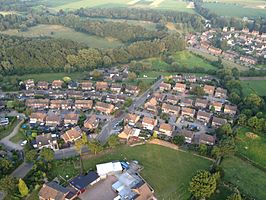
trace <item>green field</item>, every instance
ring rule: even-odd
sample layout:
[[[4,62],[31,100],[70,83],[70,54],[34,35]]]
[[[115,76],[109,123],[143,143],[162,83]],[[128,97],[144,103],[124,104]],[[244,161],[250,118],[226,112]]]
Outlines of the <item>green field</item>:
[[[258,135],[257,134],[255,138],[251,138],[248,134],[249,133],[253,133],[253,131],[247,128],[240,128],[237,135],[237,151],[241,154],[247,157],[251,160],[265,168],[266,168],[266,158],[265,154],[266,150],[266,138]]]
[[[144,178],[155,190],[156,197],[159,199],[175,200],[188,199],[190,195],[188,191],[188,186],[191,179],[198,169],[208,169],[211,163],[211,161],[195,156],[189,153],[181,152],[161,146],[147,144],[134,147],[122,147],[117,149],[113,152],[102,156],[84,161],[84,165],[87,170],[91,169],[95,169],[95,165],[98,163],[102,163],[117,160],[138,160],[144,168],[141,174]],[[78,160],[69,160],[67,161],[54,161],[51,173],[52,177],[58,176],[60,175],[64,177],[68,176],[71,177],[78,174]],[[75,164],[76,168],[72,165]]]
[[[237,17],[265,17],[266,15],[266,9],[260,8],[252,8],[243,6],[238,4],[224,3],[204,3],[204,7],[217,14],[222,16]],[[264,5],[265,7],[265,2]]]
[[[265,200],[266,198],[266,194],[265,190],[266,186],[266,173],[262,171],[248,163],[236,157],[231,157],[229,158],[225,158],[222,162],[222,166],[224,170],[225,174],[225,175],[224,179],[227,181],[232,183],[237,186],[239,190],[245,193],[254,197],[259,200]]]
[[[10,134],[19,122],[16,117],[9,117],[9,122],[10,122],[8,126],[4,127],[6,128],[1,127],[0,132],[0,140],[4,138]]]
[[[253,92],[254,94],[254,92],[261,96],[266,96],[266,89],[265,84],[266,86],[266,80],[244,80],[246,81],[241,81],[241,83],[243,90],[244,95],[247,95]]]
[[[247,7],[255,8],[259,8],[263,6],[265,6],[265,0],[215,0],[215,2],[223,3],[237,4],[240,5]],[[204,2],[214,2],[213,0],[204,0]]]
[[[100,0],[102,1],[96,0],[61,0],[57,1],[51,0],[43,0],[43,5],[47,6],[55,10],[65,9],[68,10],[78,9],[82,7],[84,8],[103,7],[107,8],[114,7],[140,8],[161,9],[165,9],[182,11],[187,12],[194,13],[194,11],[189,5],[188,7],[188,3],[182,0],[152,0],[154,1],[146,0],[141,0],[137,1],[131,0]]]
[[[35,37],[46,36],[55,38],[66,39],[82,43],[94,48],[112,48],[117,47],[122,45],[123,44],[119,41],[113,38],[106,38],[95,36],[80,32],[78,32],[70,28],[59,25],[40,25],[29,28],[29,30],[25,32],[20,32],[19,33],[17,29],[11,29],[6,31],[0,32],[4,34],[13,35],[27,37]]]
[[[207,70],[212,69],[216,69],[216,68],[203,59],[187,51],[183,51],[181,52],[177,52],[173,57],[175,61],[176,62],[181,66],[191,68],[198,67],[205,68]]]

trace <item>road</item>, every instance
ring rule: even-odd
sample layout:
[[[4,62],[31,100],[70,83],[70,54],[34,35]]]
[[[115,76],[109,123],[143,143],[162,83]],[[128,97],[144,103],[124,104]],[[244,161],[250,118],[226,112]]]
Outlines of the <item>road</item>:
[[[17,134],[21,125],[24,121],[25,120],[20,120],[16,127],[13,130],[9,135],[2,139],[1,138],[0,144],[2,144],[9,150],[17,150],[22,151],[23,149],[23,147],[22,147],[18,144],[11,142],[10,139]]]
[[[126,115],[125,111],[120,117],[110,120],[102,129],[102,130],[96,139],[101,143],[104,144],[109,136],[110,136],[113,129],[116,124],[123,120]],[[158,88],[160,84],[163,80],[163,78],[161,78],[153,84],[150,88],[139,97],[134,100],[132,104],[128,109],[129,114],[130,113],[132,112],[143,104],[144,104],[147,99],[148,99],[149,95],[150,92]]]

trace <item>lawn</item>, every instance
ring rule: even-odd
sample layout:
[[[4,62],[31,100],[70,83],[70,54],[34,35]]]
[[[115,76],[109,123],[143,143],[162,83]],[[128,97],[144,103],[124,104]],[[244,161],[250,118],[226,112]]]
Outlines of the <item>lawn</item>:
[[[19,33],[17,29],[12,29],[1,32],[1,33],[9,35],[13,35],[27,37],[36,37],[45,36],[62,39],[66,39],[85,44],[91,47],[96,48],[113,48],[124,45],[121,42],[113,38],[107,38],[96,36],[95,36],[80,32],[78,32],[70,28],[59,25],[37,25],[39,26],[30,27],[28,31],[24,32],[20,32]]]
[[[183,51],[179,52],[176,52],[173,56],[174,60],[181,66],[191,68],[198,67],[205,68],[207,70],[212,69],[216,69],[216,68],[203,59],[187,51]]]
[[[243,90],[244,95],[247,95],[253,92],[254,94],[254,92],[261,96],[266,96],[266,89],[265,84],[266,86],[266,80],[244,80],[246,81],[241,81],[241,83]]]
[[[9,125],[4,128],[2,126],[0,129],[0,140],[9,135],[13,130],[18,123],[18,121],[16,117],[8,117],[9,119],[9,123],[10,121]]]
[[[258,7],[259,8],[252,8],[244,6],[238,4],[224,3],[218,3],[212,2],[214,3],[204,3],[204,7],[217,14],[222,16],[237,17],[265,17],[266,15],[266,10]],[[265,3],[264,4],[265,6]]]
[[[109,153],[93,159],[85,160],[84,163],[86,170],[95,169],[95,164],[117,160],[138,160],[144,168],[141,174],[144,178],[155,190],[156,196],[160,199],[174,200],[181,199],[188,199],[190,195],[188,191],[188,186],[191,179],[197,170],[206,169],[211,165],[211,161],[195,156],[189,153],[181,152],[161,146],[148,144],[134,147],[123,147],[116,149],[113,153]],[[77,167],[79,162],[76,160],[70,160],[66,161],[54,161],[51,173],[52,177],[58,176],[62,176],[66,178],[66,174],[70,177],[77,175],[79,171]]]
[[[19,142],[24,140],[27,139],[26,137],[23,129],[20,129],[17,134],[10,139],[10,141],[12,141],[14,143],[19,143]]]
[[[266,186],[266,173],[262,171],[248,163],[236,157],[228,157],[230,158],[225,158],[222,162],[221,166],[223,167],[225,174],[225,178],[224,176],[225,181],[231,182],[239,188],[239,190],[260,200],[266,199],[266,194],[265,190]]]
[[[255,138],[251,138],[247,133],[253,133],[253,131],[248,128],[241,127],[238,132],[237,137],[237,149],[239,153],[247,157],[263,167],[266,168],[266,158],[265,154],[266,150],[266,137],[261,136],[257,135]]]
[[[68,74],[69,73],[65,73],[61,72],[63,73],[48,73],[32,74],[28,74],[19,76],[19,79],[24,80],[30,79],[34,79],[36,82],[39,81],[44,81],[53,82],[51,81],[59,79],[61,80],[66,76],[70,77],[73,80],[81,80],[85,78],[88,73],[86,72],[75,72]]]

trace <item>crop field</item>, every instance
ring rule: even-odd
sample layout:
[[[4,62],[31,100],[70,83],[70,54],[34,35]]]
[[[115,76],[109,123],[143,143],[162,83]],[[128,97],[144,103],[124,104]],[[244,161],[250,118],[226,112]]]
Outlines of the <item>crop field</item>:
[[[148,183],[154,188],[157,199],[177,200],[175,199],[183,200],[188,199],[190,195],[188,189],[189,183],[192,177],[198,170],[207,169],[211,165],[211,161],[195,156],[189,153],[178,151],[157,145],[147,144],[134,147],[123,147],[116,149],[112,152],[107,154],[86,160],[84,160],[84,165],[86,170],[95,169],[95,165],[99,163],[109,162],[115,160],[138,160],[144,168],[141,172],[141,174]],[[76,160],[65,160],[53,162],[52,170],[50,175],[53,177],[61,175],[63,177],[69,176],[69,178],[80,173],[78,168],[77,168],[79,161],[75,159]],[[61,170],[63,166],[65,170]]]
[[[241,81],[241,83],[243,90],[244,95],[247,95],[253,92],[254,94],[254,92],[259,95],[262,96],[266,96],[266,89],[265,84],[266,86],[266,80],[244,80],[246,81]]]
[[[265,8],[266,4],[265,0],[216,0],[215,2],[224,3],[239,5],[244,6],[242,7],[258,8]],[[213,0],[204,0],[204,2],[214,2]]]
[[[111,48],[121,46],[122,44],[121,42],[113,38],[105,38],[91,35],[84,33],[78,32],[70,28],[59,25],[37,25],[39,26],[30,27],[28,31],[24,32],[20,32],[19,33],[17,29],[11,29],[6,31],[0,32],[4,34],[13,35],[27,37],[37,37],[44,36],[70,40],[85,44],[91,47],[96,48]]]
[[[241,127],[238,132],[237,137],[237,151],[241,154],[247,157],[251,160],[265,168],[266,168],[266,159],[265,155],[266,149],[266,138],[257,134],[256,134],[251,130],[248,128]]]
[[[266,173],[259,169],[244,161],[239,158],[235,157],[228,157],[223,160],[221,165],[224,170],[225,175],[224,179],[226,180],[224,181],[230,182],[237,186],[241,193],[241,191],[242,191],[247,194],[254,197],[255,199],[262,200],[266,199],[266,194],[265,190],[266,186]]]
[[[253,8],[247,7],[240,5],[236,4],[224,3],[217,3],[213,2],[215,3],[204,3],[204,7],[208,8],[209,9],[213,12],[217,14],[222,16],[237,17],[265,17],[266,15],[266,8]],[[265,7],[266,7],[266,6],[264,3]]]
[[[84,8],[103,7],[107,8],[114,7],[119,7],[140,8],[163,9],[175,10],[187,12],[194,13],[193,6],[190,4],[182,0],[152,0],[154,1],[146,0],[93,0],[60,0],[56,1],[52,0],[43,0],[42,3],[47,6],[53,9],[58,10],[63,9],[67,10],[71,10],[78,9],[82,7]]]

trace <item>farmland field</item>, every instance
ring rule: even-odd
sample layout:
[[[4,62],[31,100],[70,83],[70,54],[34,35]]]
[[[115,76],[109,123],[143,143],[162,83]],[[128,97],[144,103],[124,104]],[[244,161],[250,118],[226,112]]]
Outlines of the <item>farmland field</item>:
[[[266,138],[258,135],[254,135],[254,138],[251,138],[250,135],[253,131],[248,129],[248,128],[241,127],[238,132],[237,137],[237,151],[241,154],[247,157],[251,160],[265,168],[266,168],[266,158],[265,154],[266,150]]]
[[[232,183],[237,186],[241,193],[241,191],[242,191],[247,194],[252,196],[256,198],[254,199],[262,200],[266,199],[266,194],[265,190],[266,186],[266,173],[246,162],[236,157],[228,157],[223,160],[221,165],[224,170],[225,174],[225,178],[224,176],[225,181],[231,182]]]
[[[266,86],[266,80],[244,80],[246,81],[241,81],[241,84],[243,88],[244,95],[247,95],[253,92],[254,94],[254,92],[261,96],[266,96],[266,89],[265,84]]]
[[[166,9],[182,11],[187,12],[194,13],[194,11],[188,4],[188,3],[182,0],[155,0],[151,1],[147,0],[100,0],[102,1],[96,0],[61,0],[57,1],[51,0],[43,0],[42,3],[47,6],[53,9],[57,10],[64,9],[69,10],[78,9],[82,7],[84,8],[103,7],[109,8],[112,7],[120,7],[139,8],[143,8],[162,9]]]
[[[28,31],[24,32],[20,32],[19,33],[17,29],[11,29],[6,31],[0,32],[4,34],[13,35],[27,37],[37,37],[44,36],[72,40],[81,43],[83,43],[91,47],[98,48],[110,48],[117,47],[122,45],[122,43],[117,40],[113,38],[106,38],[90,35],[85,33],[77,32],[74,30],[70,28],[59,25],[37,25],[39,26],[30,27]]]
[[[264,8],[253,8],[247,7],[240,5],[233,4],[227,3],[204,3],[204,7],[208,8],[208,9],[217,14],[222,16],[237,17],[265,17],[266,15],[266,9]]]
[[[235,4],[247,7],[256,8],[260,8],[265,7],[265,0],[216,0],[215,2],[224,3],[233,4]],[[213,2],[215,1],[211,0],[204,0],[204,2]]]
[[[102,163],[117,160],[138,160],[144,167],[141,174],[148,183],[155,189],[155,193],[158,199],[176,200],[177,199],[184,200],[189,198],[188,186],[191,179],[197,170],[206,169],[211,165],[211,161],[197,157],[189,153],[181,152],[161,146],[148,144],[134,147],[122,147],[117,149],[111,153],[105,154],[96,158],[92,158],[84,161],[84,165],[87,170],[91,169],[95,169],[95,165],[98,163]],[[72,164],[78,166],[79,160],[68,160],[66,161],[54,161],[51,173],[52,177],[58,176],[60,175],[64,177],[69,174],[69,178],[79,173],[78,167],[74,168]]]

